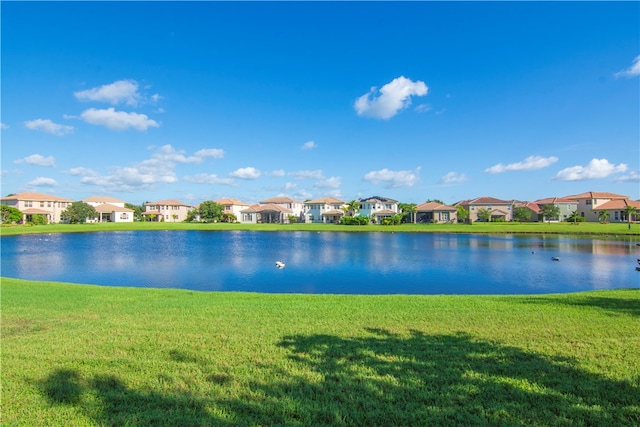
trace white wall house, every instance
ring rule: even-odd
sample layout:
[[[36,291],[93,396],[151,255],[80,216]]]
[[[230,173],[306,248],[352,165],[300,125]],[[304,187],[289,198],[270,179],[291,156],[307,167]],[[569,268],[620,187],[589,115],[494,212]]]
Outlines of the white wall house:
[[[369,217],[375,223],[381,223],[382,218],[395,215],[399,212],[398,205],[398,201],[388,198],[376,196],[358,200],[360,206],[357,215]]]
[[[13,207],[21,211],[23,215],[22,222],[28,222],[32,221],[33,215],[44,215],[49,223],[58,223],[62,220],[60,214],[69,206],[73,203],[74,200],[41,193],[31,192],[23,192],[0,198],[0,203],[9,206]]]
[[[490,220],[511,221],[513,218],[513,206],[515,202],[482,196],[474,199],[459,201],[452,206],[461,206],[469,212],[469,220],[473,222],[482,221],[478,216],[478,212],[482,209],[485,209],[489,211],[491,216]]]
[[[276,197],[268,199],[259,202],[259,204],[264,205],[273,204],[278,205],[291,211],[291,214],[297,216],[295,217],[301,218],[304,212],[304,203],[300,201],[286,197]]]
[[[316,223],[339,223],[343,215],[345,215],[343,208],[347,206],[345,202],[336,198],[330,197],[311,200],[304,203],[305,210],[304,214],[305,222]]]
[[[98,216],[94,221],[101,222],[134,222],[134,210],[125,207],[125,202],[116,198],[108,197],[92,196],[82,201],[92,206],[96,209]]]
[[[278,204],[255,204],[241,211],[241,215],[238,219],[243,223],[289,223],[289,215],[293,215],[293,211]]]
[[[141,214],[147,217],[152,221],[181,222],[185,220],[189,212],[194,209],[194,206],[183,203],[177,200],[163,200],[155,202],[149,202],[145,203],[145,211]]]

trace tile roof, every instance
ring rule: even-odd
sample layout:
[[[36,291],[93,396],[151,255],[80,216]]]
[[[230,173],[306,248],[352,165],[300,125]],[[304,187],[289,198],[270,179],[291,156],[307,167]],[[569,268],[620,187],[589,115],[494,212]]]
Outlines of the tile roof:
[[[632,206],[636,208],[636,209],[640,209],[640,201],[635,201],[627,199],[615,199],[607,202],[603,204],[593,208],[593,211],[614,210],[625,210],[627,206]]]
[[[292,213],[292,211],[280,205],[271,203],[272,204],[255,204],[246,209],[239,212],[244,213],[249,213],[254,212],[258,213],[267,212],[273,212]]]
[[[442,211],[457,211],[456,207],[451,206],[436,202],[426,202],[417,206],[417,212],[421,212]]]
[[[276,197],[268,199],[258,202],[261,204],[273,204],[292,203],[296,203],[300,204],[303,202],[296,200],[292,199],[288,197]]]
[[[16,200],[27,201],[55,201],[72,202],[75,200],[35,192],[22,192],[24,193],[19,193],[9,196],[0,198],[0,201]]]
[[[573,199],[571,199],[564,197],[550,197],[548,198],[540,199],[533,202],[539,205],[554,204],[564,204],[573,203],[577,202]]]
[[[124,201],[111,197],[95,196],[94,196],[87,198],[82,200],[82,201],[87,203],[91,202],[102,203],[124,203]]]
[[[306,201],[305,204],[345,204],[345,202],[336,198],[332,197],[326,197],[322,198]]]
[[[335,209],[333,210],[329,210],[322,213],[321,215],[344,215],[344,211]]]
[[[102,203],[104,204],[99,205],[94,208],[98,213],[102,213],[123,212],[134,212],[132,209],[121,207],[106,203]]]
[[[608,192],[590,192],[592,191],[570,196],[566,196],[565,198],[574,200],[583,199],[627,199],[630,197],[626,196]]]
[[[245,203],[239,200],[231,198],[222,198],[224,199],[220,199],[213,201],[216,203],[222,205],[227,205],[246,206],[251,206],[247,203]]]
[[[385,203],[398,203],[398,201],[393,199],[377,196],[373,196],[366,198],[362,198],[357,201],[361,202],[370,203],[374,202]]]
[[[155,205],[161,205],[178,206],[182,206],[191,207],[191,205],[186,204],[176,200],[166,199],[168,200],[162,200],[154,202],[146,202],[145,204],[146,206]]]

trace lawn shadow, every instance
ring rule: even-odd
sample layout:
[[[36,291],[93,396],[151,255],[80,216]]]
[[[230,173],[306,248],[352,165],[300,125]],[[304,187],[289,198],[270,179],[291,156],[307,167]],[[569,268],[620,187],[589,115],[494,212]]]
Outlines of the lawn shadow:
[[[568,295],[562,298],[539,296],[533,296],[525,298],[523,302],[529,304],[541,304],[562,305],[578,307],[592,307],[604,310],[614,314],[620,314],[636,316],[640,316],[640,289],[631,288],[626,290],[634,292],[635,298],[622,298],[606,296],[588,295],[575,295],[577,296]]]
[[[166,393],[129,387],[114,375],[98,375],[83,381],[75,370],[61,370],[54,372],[40,384],[43,393],[54,404],[88,405],[82,410],[99,425],[317,425],[330,426],[361,425],[366,426],[387,425],[636,425],[640,424],[640,377],[630,381],[619,381],[582,370],[571,358],[549,357],[474,337],[465,333],[428,335],[414,330],[400,335],[381,329],[367,329],[365,336],[349,337],[321,334],[286,336],[276,345],[287,353],[288,362],[253,367],[263,375],[244,377],[242,387],[229,394],[214,388],[232,386],[213,382],[210,390],[196,394],[182,388]],[[175,351],[170,358],[191,361],[194,357]],[[81,400],[84,392],[96,396],[93,406]],[[204,361],[200,361],[204,370],[215,371]]]

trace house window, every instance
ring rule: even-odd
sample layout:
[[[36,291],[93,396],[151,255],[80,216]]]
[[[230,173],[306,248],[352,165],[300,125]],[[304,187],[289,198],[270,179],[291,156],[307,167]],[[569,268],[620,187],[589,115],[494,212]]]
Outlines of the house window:
[[[127,213],[123,213],[120,215],[120,219],[124,220],[128,219],[128,215]]]
[[[50,200],[48,203],[48,207],[52,207],[52,203]]]
[[[441,219],[447,221],[450,219],[450,215],[449,212],[441,212]]]
[[[24,202],[25,206],[26,207],[32,207],[32,201],[26,201]]]
[[[592,201],[590,200],[586,200],[586,205],[591,205],[592,203]]]
[[[41,201],[40,203],[40,207],[44,207],[45,206],[44,201]]]

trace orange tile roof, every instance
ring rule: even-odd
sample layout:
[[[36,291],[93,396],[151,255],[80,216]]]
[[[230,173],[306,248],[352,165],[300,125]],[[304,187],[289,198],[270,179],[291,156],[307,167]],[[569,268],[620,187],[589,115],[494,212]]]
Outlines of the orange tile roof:
[[[613,193],[605,192],[587,192],[576,195],[568,196],[564,198],[575,200],[580,199],[628,199],[628,196],[621,195]]]
[[[322,198],[306,201],[305,204],[345,204],[345,202],[336,198],[332,197],[326,197]]]
[[[54,201],[73,202],[73,200],[65,198],[34,192],[22,192],[24,193],[19,193],[9,196],[0,198],[0,201],[16,200],[25,201]]]
[[[191,205],[186,204],[176,200],[166,199],[168,200],[162,200],[154,202],[148,202],[144,204],[148,206],[151,205],[161,205],[178,206],[182,206],[191,207]]]
[[[640,201],[635,201],[627,199],[614,199],[603,204],[597,207],[593,208],[593,211],[612,210],[625,210],[627,206],[632,206],[636,208],[636,209],[640,209]]]
[[[100,196],[93,196],[82,200],[83,202],[110,203],[124,203],[124,201],[112,197]]]
[[[296,203],[300,204],[303,202],[296,200],[292,199],[288,197],[276,197],[268,199],[258,202],[261,204],[273,204],[292,203]]]
[[[454,207],[436,202],[426,202],[417,206],[417,212],[442,211],[454,211],[458,210]]]

